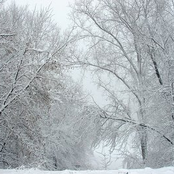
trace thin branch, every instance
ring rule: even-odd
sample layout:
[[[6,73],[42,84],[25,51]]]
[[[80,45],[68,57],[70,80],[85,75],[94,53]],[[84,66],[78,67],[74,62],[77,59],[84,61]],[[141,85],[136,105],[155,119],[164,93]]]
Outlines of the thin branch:
[[[91,66],[97,68],[101,69],[102,70],[106,71],[112,74],[122,82],[132,93],[137,99],[140,104],[141,104],[141,99],[140,101],[139,97],[133,89],[131,89],[130,85],[121,77],[115,72],[110,69],[97,65],[90,63],[86,62],[88,63],[83,62],[79,62],[80,64],[85,65]]]
[[[150,126],[143,123],[139,123],[141,124],[135,122],[135,121],[127,119],[116,118],[110,117],[105,115],[105,116],[100,115],[100,117],[108,120],[108,119],[116,121],[124,122],[125,123],[129,123],[133,125],[136,125],[141,127],[146,128],[157,133],[166,140],[172,145],[174,145],[174,142],[171,140],[167,136],[163,134],[158,130],[157,130],[154,128]]]
[[[37,76],[37,75],[42,69],[50,60],[54,55],[68,45],[66,44],[68,43],[66,43],[62,45],[56,52],[51,55],[49,55],[49,56],[45,63],[39,67],[35,74],[34,76],[33,74],[33,76],[22,90],[17,94],[13,97],[11,97],[13,98],[1,106],[0,111],[0,116],[1,114],[5,109],[6,108],[18,97],[27,89]]]
[[[128,56],[123,46],[117,37],[115,37],[112,33],[101,26],[96,20],[90,12],[88,12],[88,13],[84,11],[85,14],[91,18],[91,19],[96,25],[99,29],[103,31],[114,39],[118,44],[120,48],[120,49],[123,53],[123,54],[126,58],[130,64],[133,68],[136,73],[138,74],[137,70],[135,66],[131,60]]]

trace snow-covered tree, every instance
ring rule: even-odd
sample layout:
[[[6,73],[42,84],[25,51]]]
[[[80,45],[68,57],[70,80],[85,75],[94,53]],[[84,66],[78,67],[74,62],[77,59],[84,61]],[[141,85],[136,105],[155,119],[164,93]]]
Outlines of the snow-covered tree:
[[[173,110],[173,81],[172,77],[173,71],[173,57],[173,1],[159,0],[150,0],[146,1],[142,0],[79,0],[73,8],[72,17],[79,33],[80,39],[83,38],[86,51],[83,55],[75,56],[74,60],[83,66],[90,66],[97,73],[99,85],[107,94],[109,103],[103,110],[102,118],[107,121],[104,125],[103,138],[111,144],[112,150],[119,146],[124,147],[131,146],[131,153],[125,153],[125,158],[129,160],[129,167],[137,167],[150,166],[157,167],[167,165],[171,165],[173,160],[173,131],[171,131],[173,126],[172,114]],[[157,154],[157,160],[154,165],[152,161]],[[158,158],[158,154],[163,154],[163,159]],[[168,148],[168,155],[165,154]]]
[[[91,120],[92,115],[85,113],[86,109],[86,102],[83,98],[82,90],[64,72],[64,57],[70,43],[73,39],[71,36],[71,31],[61,35],[58,27],[52,22],[50,10],[48,9],[29,11],[27,7],[17,7],[14,2],[12,5],[0,8],[0,167],[6,168],[11,167],[27,166],[30,167],[41,165],[40,166],[48,169],[81,168],[88,168],[87,159],[94,135],[88,134],[88,128],[96,128],[94,120],[96,114]]]

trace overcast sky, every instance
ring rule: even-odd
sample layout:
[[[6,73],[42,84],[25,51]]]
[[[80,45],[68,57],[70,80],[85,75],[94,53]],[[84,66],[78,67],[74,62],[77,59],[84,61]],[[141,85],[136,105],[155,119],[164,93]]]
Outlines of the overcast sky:
[[[68,18],[68,14],[70,10],[69,5],[70,4],[74,3],[74,0],[7,0],[9,3],[14,1],[19,5],[28,5],[30,9],[34,9],[36,6],[37,8],[44,7],[48,7],[50,4],[52,11],[53,9],[53,17],[54,19],[58,24],[61,28],[66,29],[64,28],[68,27],[69,22]]]

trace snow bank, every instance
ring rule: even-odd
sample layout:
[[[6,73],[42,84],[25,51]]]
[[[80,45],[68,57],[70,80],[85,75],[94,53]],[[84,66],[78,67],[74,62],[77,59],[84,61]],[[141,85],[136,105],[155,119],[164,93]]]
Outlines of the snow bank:
[[[167,168],[155,169],[148,168],[142,169],[135,169],[129,170],[125,169],[115,170],[95,170],[77,171],[68,170],[62,171],[42,171],[38,169],[32,169],[16,170],[14,169],[10,170],[6,170],[0,169],[0,174],[174,174],[174,167],[165,167]]]

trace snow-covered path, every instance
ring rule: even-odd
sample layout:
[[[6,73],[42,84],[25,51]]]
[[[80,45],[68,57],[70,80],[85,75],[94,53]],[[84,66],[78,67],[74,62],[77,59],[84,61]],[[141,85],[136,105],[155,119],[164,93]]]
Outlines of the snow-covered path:
[[[95,170],[77,171],[66,170],[64,171],[42,171],[38,169],[33,169],[15,170],[16,169],[10,170],[4,170],[0,169],[0,174],[174,174],[174,167],[166,167],[168,168],[154,169],[147,168],[145,169],[127,170],[126,169],[114,170]]]

